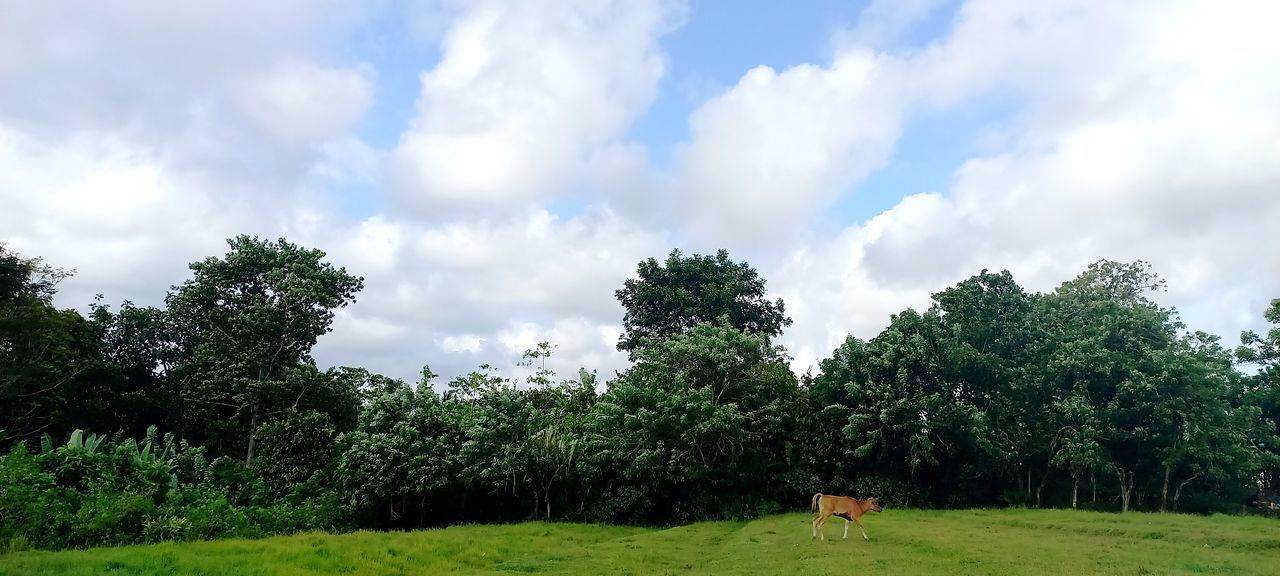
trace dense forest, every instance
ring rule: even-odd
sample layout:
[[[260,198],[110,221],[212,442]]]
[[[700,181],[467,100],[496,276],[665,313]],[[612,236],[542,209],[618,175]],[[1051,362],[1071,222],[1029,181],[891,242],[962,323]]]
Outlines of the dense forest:
[[[751,516],[804,507],[814,492],[876,496],[886,505],[930,507],[1025,506],[1236,513],[1259,489],[1270,491],[1280,472],[1280,299],[1264,312],[1276,328],[1265,335],[1245,333],[1234,350],[1214,335],[1189,330],[1155,299],[1165,286],[1148,264],[1098,261],[1051,292],[1030,294],[1009,273],[984,271],[935,293],[927,310],[904,310],[870,341],[849,336],[813,374],[795,375],[777,338],[792,321],[753,268],[720,253],[645,260],[615,293],[625,312],[619,349],[630,354],[631,366],[606,383],[586,368],[567,378],[544,369],[550,342],[524,353],[530,377],[511,380],[487,366],[444,383],[427,367],[413,384],[353,367],[319,368],[310,353],[318,338],[329,330],[336,310],[355,301],[364,280],[325,260],[325,253],[286,242],[238,236],[224,255],[191,264],[191,277],[169,291],[162,307],[92,304],[87,315],[53,306],[56,285],[69,273],[0,245],[0,489],[0,549],[51,548],[360,528],[392,529],[539,518],[653,524]]]

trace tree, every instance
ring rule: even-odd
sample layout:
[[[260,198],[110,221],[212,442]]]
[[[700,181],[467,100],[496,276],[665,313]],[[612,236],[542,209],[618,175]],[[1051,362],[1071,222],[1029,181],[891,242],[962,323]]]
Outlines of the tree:
[[[1280,438],[1276,433],[1280,417],[1280,297],[1271,301],[1269,308],[1264,313],[1264,318],[1274,325],[1264,336],[1251,331],[1244,331],[1241,336],[1241,346],[1236,349],[1236,357],[1241,363],[1253,366],[1257,373],[1243,381],[1243,402],[1258,409],[1259,413],[1257,420],[1250,425],[1249,440],[1257,451],[1262,462],[1260,481],[1263,487],[1270,488],[1280,486]]]
[[[626,280],[623,287],[614,293],[624,308],[624,331],[617,345],[618,350],[629,352],[634,361],[636,350],[646,345],[690,330],[701,323],[718,323],[723,316],[729,325],[748,334],[759,334],[770,340],[793,322],[785,313],[785,306],[781,299],[770,302],[765,296],[765,281],[745,262],[733,263],[726,250],[719,250],[715,256],[694,255],[684,258],[678,250],[673,250],[662,265],[652,258],[640,262],[637,270],[638,278]]]
[[[261,426],[257,433],[261,447],[260,456],[253,461],[253,470],[267,482],[277,496],[281,496],[319,474],[323,475],[330,471],[335,458],[335,440],[337,433],[328,414],[312,410],[299,411],[290,407],[281,418]]]
[[[343,435],[338,441],[340,454],[335,469],[335,478],[345,501],[361,519],[363,525],[386,526],[419,526],[443,521],[450,510],[458,508],[465,497],[461,455],[470,416],[465,403],[443,398],[432,389],[430,379],[435,376],[427,368],[416,390],[397,386],[374,395],[362,410],[357,428]]]
[[[48,266],[39,258],[25,258],[9,249],[4,243],[0,242],[0,305],[22,299],[34,298],[47,304],[51,302],[58,283],[71,275],[71,271]]]
[[[999,469],[1003,452],[988,415],[970,388],[962,385],[946,367],[949,341],[936,310],[922,314],[910,309],[892,317],[889,327],[866,345],[864,356],[848,355],[844,357],[865,363],[863,368],[838,370],[835,374],[853,374],[861,379],[830,383],[825,373],[814,380],[826,386],[844,386],[848,392],[848,414],[843,427],[847,456],[864,469],[873,469],[894,480],[916,479],[932,491],[931,498],[941,504],[964,503],[973,493],[968,490],[956,490],[963,481],[982,479]]]
[[[451,382],[451,398],[467,404],[469,415],[462,455],[465,476],[471,486],[505,509],[532,509],[532,517],[552,517],[554,501],[571,505],[570,490],[575,483],[583,420],[596,400],[592,379],[585,378],[554,383],[555,373],[545,367],[545,360],[550,357],[553,348],[547,341],[524,353],[519,365],[534,370],[522,383],[490,375],[488,366]]]
[[[267,419],[280,414],[306,397],[308,387],[281,395],[285,373],[312,362],[309,353],[319,336],[329,331],[336,309],[354,301],[354,295],[362,288],[362,279],[323,261],[325,254],[318,250],[301,248],[282,239],[272,242],[242,235],[228,241],[231,250],[222,258],[211,257],[191,265],[194,277],[171,291],[166,301],[175,329],[177,357],[173,378],[182,396],[184,429],[187,437],[204,437],[224,453],[243,449],[246,463],[253,461],[256,428]],[[212,423],[225,423],[207,437]]]
[[[1249,449],[1246,440],[1248,422],[1256,417],[1256,407],[1238,405],[1232,398],[1239,375],[1233,368],[1231,355],[1219,345],[1217,337],[1198,332],[1181,338],[1162,361],[1158,384],[1159,391],[1151,425],[1157,436],[1157,454],[1163,466],[1160,511],[1168,510],[1171,480],[1175,483],[1171,506],[1177,510],[1184,488],[1192,482],[1210,480],[1232,497],[1238,497],[1248,490],[1249,479],[1259,470],[1258,453]]]
[[[1031,321],[1035,298],[1026,294],[1008,270],[992,274],[984,269],[978,274],[933,295],[934,304],[930,309],[940,324],[938,347],[940,369],[959,402],[972,406],[983,414],[990,433],[978,433],[974,438],[982,438],[982,460],[963,463],[971,469],[966,475],[981,485],[993,486],[999,475],[1009,474],[1018,484],[1028,500],[1040,504],[1042,492],[1049,476],[1057,426],[1048,408],[1053,398],[1051,391],[1036,385],[1029,376],[1027,368],[1034,332]],[[1040,482],[1034,485],[1030,477],[1040,472]]]
[[[155,425],[166,431],[174,430],[179,423],[174,417],[179,411],[179,396],[170,384],[168,376],[176,358],[172,335],[173,331],[165,310],[152,307],[139,307],[126,300],[116,312],[112,312],[99,295],[98,301],[92,304],[89,323],[110,371],[102,373],[98,379],[97,396],[111,396],[111,401],[102,403],[107,409],[81,425],[101,430],[123,431],[130,436],[140,436],[151,426]]]
[[[769,344],[763,334],[748,334],[729,326],[705,324],[637,351],[638,363],[614,381],[596,405],[586,433],[590,441],[588,475],[592,482],[604,490],[593,509],[606,518],[663,521],[719,517],[739,517],[780,501],[786,487],[770,480],[786,473],[788,444],[794,432],[794,416],[799,400],[797,382],[779,349]]]
[[[1159,466],[1153,452],[1157,440],[1150,425],[1159,397],[1159,370],[1163,353],[1173,346],[1178,327],[1171,311],[1160,307],[1147,296],[1165,285],[1146,262],[1120,263],[1103,260],[1091,264],[1080,276],[1061,285],[1055,292],[1039,299],[1034,323],[1044,327],[1036,356],[1042,359],[1038,372],[1039,386],[1058,391],[1059,397],[1087,403],[1087,409],[1075,405],[1070,411],[1075,422],[1099,433],[1096,439],[1106,454],[1106,467],[1116,474],[1122,511],[1128,511],[1140,476]],[[1095,453],[1090,445],[1083,444],[1084,460],[1063,462],[1071,466],[1090,466]],[[1058,428],[1063,432],[1071,432],[1070,428]]]
[[[51,268],[37,259],[24,258],[0,244],[0,432],[6,442],[28,441],[45,432],[60,436],[78,427],[91,428],[103,423],[93,417],[115,412],[112,406],[103,405],[115,396],[110,390],[102,392],[96,388],[110,377],[90,323],[74,310],[58,310],[51,304],[57,283],[69,275],[67,271]]]

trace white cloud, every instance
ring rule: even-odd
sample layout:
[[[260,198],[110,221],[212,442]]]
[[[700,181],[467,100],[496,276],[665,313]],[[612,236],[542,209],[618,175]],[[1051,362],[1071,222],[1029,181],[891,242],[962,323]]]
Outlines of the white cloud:
[[[453,354],[464,352],[474,355],[478,353],[484,348],[485,338],[477,336],[473,334],[449,335],[443,338],[440,345],[442,350],[446,353]]]
[[[1280,295],[1280,255],[1270,239],[1280,227],[1280,74],[1280,47],[1268,27],[1280,16],[1270,3],[1124,2],[973,0],[958,8],[952,30],[925,48],[898,49],[893,42],[936,3],[875,3],[827,62],[751,71],[690,114],[690,139],[675,153],[672,173],[653,173],[645,147],[624,140],[628,127],[654,98],[667,65],[659,40],[683,18],[683,3],[461,3],[411,10],[409,32],[440,42],[442,59],[423,75],[414,118],[392,150],[378,150],[353,132],[378,104],[372,85],[382,72],[352,59],[348,40],[369,8],[299,1],[229,7],[223,3],[34,3],[9,6],[0,25],[0,229],[16,249],[77,270],[59,303],[82,306],[95,292],[155,304],[169,285],[186,277],[185,263],[224,251],[223,238],[240,233],[280,236],[328,251],[330,260],[366,278],[366,288],[315,349],[321,363],[359,365],[412,380],[424,362],[449,377],[487,362],[510,370],[522,351],[545,339],[558,345],[552,366],[565,378],[584,365],[609,376],[626,361],[615,349],[622,311],[612,294],[642,258],[665,255],[674,244],[724,245],[759,268],[796,322],[784,335],[801,371],[826,355],[848,333],[870,338],[901,308],[927,306],[929,294],[984,268],[1009,268],[1028,289],[1047,290],[1098,258],[1150,260],[1171,282],[1167,298],[1191,324],[1233,339],[1238,329],[1258,325],[1266,299]],[[915,119],[983,105],[992,98],[1014,110],[942,191],[913,190],[892,209],[827,236],[813,227],[829,207],[889,160],[900,132]],[[387,184],[419,210],[349,216],[330,204]],[[569,196],[587,206],[576,216],[560,216],[540,203]]]
[[[596,370],[601,377],[607,379],[612,377],[627,366],[627,356],[615,348],[621,330],[613,323],[599,323],[583,317],[564,317],[547,324],[528,322],[513,322],[499,332],[498,338],[512,357],[519,358],[525,351],[534,349],[541,341],[553,344],[552,357],[546,361],[545,367],[555,372],[560,379],[576,378],[579,369]],[[512,371],[517,378],[524,378],[542,365],[525,367]]]
[[[230,87],[227,80],[266,71],[280,62],[330,50],[367,16],[362,6],[327,0],[284,0],[267,4],[242,0],[226,2],[195,0],[178,4],[162,1],[72,1],[52,3],[7,3],[0,24],[0,118],[38,136],[55,135],[66,129],[98,131],[109,129],[146,136],[171,136],[182,130],[193,106],[206,105],[226,94]]]
[[[272,136],[287,144],[320,142],[347,134],[361,118],[372,103],[372,84],[367,72],[362,70],[324,67],[304,63],[281,67],[247,80],[240,88],[238,96],[241,104],[249,116]]]
[[[272,236],[302,230],[327,208],[327,198],[312,187],[315,180],[367,173],[368,155],[351,158],[334,150],[360,150],[348,135],[371,102],[370,76],[357,64],[333,64],[325,55],[365,18],[363,9],[325,1],[287,0],[266,5],[238,2],[93,2],[17,3],[6,5],[0,28],[0,230],[14,248],[78,272],[61,286],[60,305],[83,307],[100,291],[111,302],[159,303],[168,287],[187,277],[187,263],[225,251],[224,239],[242,233]]]
[[[871,0],[863,9],[856,27],[845,34],[837,34],[837,40],[843,43],[856,43],[881,48],[891,43],[908,30],[940,7],[944,0]]]
[[[355,318],[384,318],[409,327],[409,332],[379,357],[380,369],[396,375],[413,375],[424,362],[443,375],[462,374],[482,362],[512,370],[521,353],[546,338],[558,346],[555,368],[572,376],[579,366],[612,370],[620,366],[615,348],[622,311],[613,294],[640,260],[665,250],[662,235],[639,228],[608,210],[594,210],[566,220],[541,209],[494,219],[474,219],[428,225],[381,215],[349,228],[336,223],[319,226],[320,234],[307,240],[326,249],[337,262],[366,277],[365,289],[348,311]],[[368,361],[348,351],[350,334],[341,335],[336,331],[322,340],[316,356],[344,363]]]
[[[229,224],[220,208],[200,197],[182,197],[177,191],[190,182],[178,182],[155,156],[118,139],[99,134],[79,134],[54,146],[0,125],[0,205],[0,228],[14,249],[28,255],[44,257],[51,265],[76,269],[77,275],[63,283],[64,302],[79,307],[89,303],[96,292],[114,293],[147,282],[155,283],[146,294],[131,293],[133,299],[154,304],[175,274],[183,271],[186,262],[219,246],[221,239],[209,231],[223,229]]]
[[[750,70],[730,91],[700,106],[690,117],[691,140],[677,151],[676,189],[692,226],[702,235],[739,245],[768,246],[790,237],[818,211],[886,161],[900,131],[903,97],[894,90],[891,59],[866,49],[850,49],[838,53],[830,66],[800,65],[779,73],[765,66]]]
[[[395,160],[396,175],[403,195],[419,206],[466,205],[494,208],[514,202],[541,199],[579,176],[594,151],[617,140],[633,119],[653,98],[666,63],[656,41],[681,17],[683,2],[583,2],[566,0],[541,3],[474,2],[462,4],[461,12],[444,36],[442,61],[423,76],[418,115],[401,138]]]
[[[1257,326],[1266,301],[1280,293],[1280,253],[1266,239],[1280,226],[1280,111],[1280,82],[1259,70],[1280,69],[1280,47],[1256,13],[1248,25],[1223,14],[1240,14],[1248,7],[1187,3],[1150,5],[1078,3],[969,2],[950,36],[903,66],[909,83],[938,90],[948,105],[959,105],[988,91],[1016,92],[1026,99],[1023,113],[1012,127],[1007,150],[971,159],[958,171],[947,193],[910,195],[892,209],[843,234],[832,249],[800,251],[779,275],[805,280],[785,289],[797,305],[795,343],[803,351],[826,338],[824,348],[796,360],[799,366],[825,355],[844,332],[871,337],[905,304],[927,306],[928,295],[984,268],[1009,268],[1023,285],[1034,290],[1049,290],[1096,259],[1147,260],[1172,282],[1164,303],[1177,306],[1190,327],[1222,335],[1229,345],[1242,327]],[[1072,39],[1090,38],[1083,49],[1064,50]],[[875,310],[872,319],[854,312],[850,307]]]

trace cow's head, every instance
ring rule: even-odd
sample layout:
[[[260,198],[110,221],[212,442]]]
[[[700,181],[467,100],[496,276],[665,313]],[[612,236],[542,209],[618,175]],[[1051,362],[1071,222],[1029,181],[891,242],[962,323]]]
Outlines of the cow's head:
[[[879,504],[877,498],[870,498],[866,501],[869,505],[869,509],[876,512],[881,512],[883,508]]]

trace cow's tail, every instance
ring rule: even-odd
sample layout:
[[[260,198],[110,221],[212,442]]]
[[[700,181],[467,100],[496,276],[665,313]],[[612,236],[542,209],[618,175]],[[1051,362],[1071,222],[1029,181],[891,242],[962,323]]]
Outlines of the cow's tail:
[[[812,499],[811,504],[811,513],[816,514],[818,510],[818,503],[823,494],[819,493],[815,493]]]

